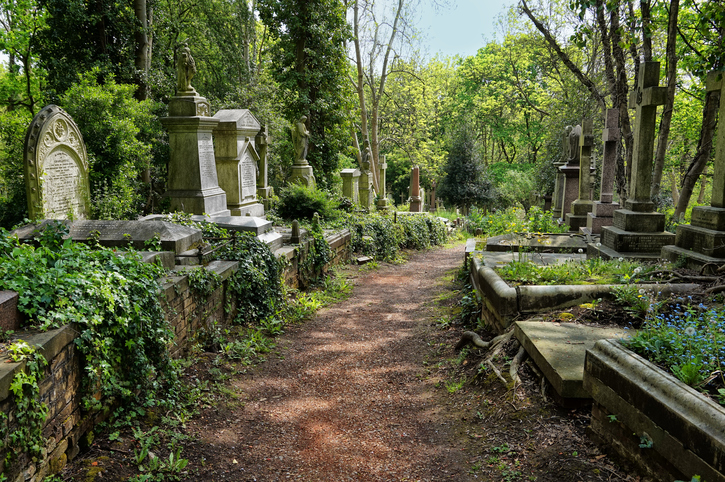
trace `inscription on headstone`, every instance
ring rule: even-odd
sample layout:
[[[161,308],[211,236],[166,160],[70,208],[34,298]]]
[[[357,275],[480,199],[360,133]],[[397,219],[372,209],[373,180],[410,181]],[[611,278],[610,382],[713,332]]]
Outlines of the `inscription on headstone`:
[[[35,116],[28,129],[25,140],[25,179],[29,216],[35,219],[86,219],[90,213],[90,198],[87,155],[79,129],[67,113],[55,105],[48,105]]]
[[[247,152],[241,164],[242,174],[242,196],[244,199],[256,197],[256,171],[257,167],[254,161]]]

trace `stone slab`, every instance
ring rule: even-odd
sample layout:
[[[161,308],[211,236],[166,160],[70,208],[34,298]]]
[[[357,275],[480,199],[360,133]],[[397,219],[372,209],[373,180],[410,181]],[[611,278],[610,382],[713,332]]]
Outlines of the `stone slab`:
[[[272,222],[257,216],[211,216],[193,215],[191,220],[198,222],[211,222],[222,228],[232,231],[243,232],[243,231],[252,232],[256,235],[265,233],[273,229]]]
[[[617,203],[605,203],[597,201],[593,204],[592,214],[599,217],[613,217],[615,211],[620,209],[620,205]]]
[[[652,262],[657,262],[660,258],[660,252],[620,252],[598,243],[589,243],[587,246],[587,258],[601,258],[605,260],[616,259],[623,258],[631,261]],[[607,229],[608,227],[602,228]]]
[[[569,226],[569,230],[573,232],[579,232],[580,228],[587,226],[587,214],[581,215],[576,215],[568,212],[565,216],[565,224]]]
[[[717,258],[725,258],[725,231],[719,231],[692,225],[678,225],[676,232],[676,238],[675,245],[681,248],[691,250],[709,256]]]
[[[178,253],[187,250],[202,239],[202,232],[197,229],[159,220],[129,221],[115,221],[85,220],[83,221],[65,221],[64,224],[69,227],[68,237],[77,242],[86,242],[96,234],[101,235],[97,238],[100,245],[107,247],[128,247],[130,243],[133,248],[141,251],[145,249],[145,243],[156,236],[160,238],[161,248],[166,251],[172,251]],[[22,241],[31,240],[36,236],[39,229],[43,230],[46,225],[51,222],[46,220],[39,224],[30,224],[13,231],[10,235],[16,235]]]
[[[18,300],[19,296],[17,292],[6,290],[4,291],[0,291],[0,328],[4,331],[12,330],[17,331],[20,327],[21,315],[18,309]]]
[[[599,216],[589,213],[587,215],[587,221],[586,225],[588,230],[593,234],[597,235],[601,235],[602,229],[605,226],[611,226],[613,222],[613,217]]]
[[[230,207],[230,212],[232,216],[239,217],[246,217],[250,216],[255,217],[263,217],[265,213],[265,209],[263,203],[252,203],[235,207]]]
[[[667,232],[632,231],[622,229],[616,225],[617,216],[618,210],[615,214],[615,226],[607,226],[602,229],[601,244],[615,251],[625,253],[650,253],[658,256],[663,246],[674,244],[675,240],[675,234]]]
[[[692,209],[691,220],[691,225],[718,231],[725,231],[725,208],[721,208],[710,206],[697,206]]]
[[[565,252],[576,253],[579,249],[586,250],[586,243],[583,238],[570,234],[554,234],[532,235],[528,237],[511,234],[505,235],[490,237],[486,240],[486,251],[518,251],[521,246],[530,251]]]
[[[274,231],[268,231],[268,232],[258,235],[258,238],[263,242],[268,245],[271,251],[275,251],[283,246],[283,235]]]
[[[600,327],[594,327],[571,323],[563,323],[528,321],[517,321],[515,325],[514,332],[516,337],[556,391],[559,396],[565,399],[570,398],[591,398],[583,386],[584,366],[586,350],[591,349],[599,339],[620,338],[626,336],[626,330],[620,328]]]
[[[656,212],[638,212],[626,209],[615,210],[613,215],[614,219],[614,226],[622,230],[643,233],[654,233],[664,231],[665,223],[665,218],[664,214]]]
[[[673,245],[669,245],[662,248],[661,257],[673,263],[684,262],[684,267],[691,269],[699,269],[706,264],[711,264],[715,266],[719,266],[725,263],[725,258],[719,258],[710,256]]]

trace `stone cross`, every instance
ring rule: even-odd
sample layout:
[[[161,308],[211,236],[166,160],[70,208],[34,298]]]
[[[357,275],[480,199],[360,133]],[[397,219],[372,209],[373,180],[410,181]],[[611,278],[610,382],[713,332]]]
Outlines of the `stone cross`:
[[[378,167],[379,182],[380,192],[378,197],[377,206],[380,209],[385,209],[387,206],[386,178],[387,165],[385,156],[382,156],[381,161]]]
[[[713,72],[708,75],[707,91],[720,91],[719,122],[716,143],[716,149],[714,163],[714,169],[712,191],[711,206],[719,208],[725,208],[725,81],[723,72]]]
[[[579,200],[586,201],[591,200],[591,156],[593,144],[593,122],[591,118],[589,119],[584,119],[582,123],[582,131],[579,140],[580,159],[579,186]]]
[[[401,205],[405,203],[405,194],[401,194],[400,196],[401,200]]]
[[[606,111],[605,127],[602,137],[604,144],[601,179],[600,198],[600,202],[605,203],[611,203],[613,200],[613,192],[614,180],[616,169],[616,158],[617,144],[621,135],[619,127],[619,109],[613,108]]]
[[[633,161],[630,194],[625,204],[625,209],[641,212],[651,212],[654,206],[650,198],[652,170],[653,164],[653,151],[655,135],[656,113],[657,106],[665,104],[666,95],[666,87],[659,87],[660,62],[642,62],[639,67],[639,79],[637,89],[629,95],[629,108],[636,108],[636,118],[634,132]]]

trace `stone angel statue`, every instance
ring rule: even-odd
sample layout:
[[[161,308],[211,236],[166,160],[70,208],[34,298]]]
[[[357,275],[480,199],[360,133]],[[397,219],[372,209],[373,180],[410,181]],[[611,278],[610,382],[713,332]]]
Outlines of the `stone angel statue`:
[[[191,86],[191,81],[197,71],[195,62],[186,43],[179,50],[177,54],[177,93],[195,93],[195,89]]]

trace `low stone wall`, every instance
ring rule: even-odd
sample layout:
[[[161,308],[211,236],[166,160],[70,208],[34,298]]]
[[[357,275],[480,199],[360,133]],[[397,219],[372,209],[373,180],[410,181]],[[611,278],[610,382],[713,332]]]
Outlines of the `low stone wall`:
[[[0,435],[4,443],[0,449],[0,471],[11,482],[40,482],[48,475],[58,472],[68,460],[72,460],[84,445],[84,436],[105,417],[104,413],[85,414],[82,409],[80,392],[82,372],[80,357],[73,342],[78,334],[76,327],[70,325],[40,333],[21,333],[20,338],[39,349],[48,362],[40,388],[41,401],[48,406],[49,411],[42,434],[48,440],[40,460],[33,460],[24,453],[6,466],[2,464],[8,451],[6,447],[8,434],[17,428],[14,397],[10,390],[10,384],[17,373],[25,368],[25,363],[5,363],[7,357],[0,356],[0,413],[6,416],[5,422],[0,414]],[[222,326],[231,323],[236,314],[235,301],[228,289],[228,279],[238,269],[239,263],[231,261],[214,261],[205,267],[222,277],[222,282],[213,293],[202,300],[190,290],[188,277],[182,271],[196,267],[177,267],[181,270],[161,280],[161,300],[165,315],[175,334],[175,343],[170,349],[173,356],[180,356],[193,346],[199,332],[217,323]],[[333,250],[333,263],[346,262],[350,256],[350,234],[348,230],[325,237]],[[290,283],[295,284],[300,257],[306,255],[307,249],[292,248],[289,252],[291,261],[288,266],[285,275]],[[7,301],[11,304],[16,297],[7,295]],[[277,256],[283,256],[285,252],[278,252]]]

